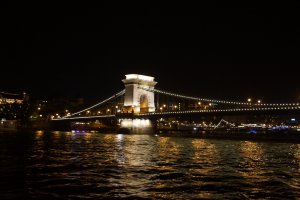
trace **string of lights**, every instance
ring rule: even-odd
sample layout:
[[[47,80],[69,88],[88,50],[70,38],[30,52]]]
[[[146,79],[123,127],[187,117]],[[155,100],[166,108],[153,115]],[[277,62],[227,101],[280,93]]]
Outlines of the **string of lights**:
[[[101,105],[112,99],[116,98],[124,94],[125,93],[125,89],[108,98],[94,105],[89,107],[77,112],[67,116],[62,117],[64,118],[68,118],[69,119],[73,116],[89,110],[93,108]]]
[[[214,129],[218,128],[221,124],[222,122],[226,122],[225,123],[230,125],[231,126],[235,126],[235,124],[229,122],[223,119],[221,119],[219,123],[214,127]]]
[[[201,110],[181,111],[160,112],[146,113],[135,114],[138,116],[151,116],[177,114],[182,114],[201,113],[207,113],[232,112],[251,111],[268,111],[293,110],[300,110],[300,106],[294,106],[290,107],[266,107],[250,108],[246,108],[226,109],[217,109]],[[78,119],[105,118],[111,117],[115,117],[115,115],[102,115],[100,116],[94,116],[74,117],[70,117],[70,116],[62,118],[54,119],[51,120],[61,120]],[[226,122],[225,119],[224,122]],[[227,123],[231,124],[228,122],[227,122]]]
[[[194,97],[178,94],[160,90],[156,89],[147,88],[143,87],[139,87],[139,88],[147,91],[156,92],[158,93],[176,97],[185,99],[199,101],[215,103],[228,104],[240,105],[265,106],[299,106],[300,104],[298,103],[256,103],[242,102],[230,101],[222,100],[218,100],[202,98]]]
[[[115,115],[103,115],[99,116],[88,116],[74,117],[66,117],[54,119],[51,120],[61,121],[59,120],[64,120],[79,119],[89,119],[94,118],[92,119],[99,118],[104,118],[115,117]]]
[[[300,106],[294,106],[290,107],[267,107],[249,108],[244,108],[226,109],[217,109],[199,110],[181,111],[177,111],[161,112],[149,113],[139,114],[137,115],[144,116],[158,115],[173,114],[181,114],[200,113],[209,113],[228,112],[232,112],[251,111],[262,111],[283,110],[300,110]]]
[[[232,101],[218,100],[202,98],[188,96],[169,92],[151,88],[143,87],[139,86],[139,88],[144,90],[158,93],[175,97],[191,100],[207,102],[213,103],[224,104],[246,105],[251,107],[234,108],[216,109],[193,110],[181,111],[176,111],[158,112],[138,114],[136,115],[143,116],[157,115],[172,114],[177,114],[200,113],[206,113],[229,112],[251,111],[282,110],[300,110],[299,103],[270,103],[252,104],[248,102],[238,102]],[[89,110],[93,108],[101,105],[113,99],[125,94],[125,90],[122,90],[114,95],[96,104],[84,109],[70,115],[65,116],[59,119],[52,119],[55,120],[78,119],[100,118],[111,117],[115,115],[90,116],[74,117],[73,116]]]

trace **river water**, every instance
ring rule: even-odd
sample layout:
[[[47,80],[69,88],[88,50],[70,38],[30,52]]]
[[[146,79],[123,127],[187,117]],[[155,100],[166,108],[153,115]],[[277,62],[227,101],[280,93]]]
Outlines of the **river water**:
[[[300,198],[300,144],[225,140],[217,140],[177,137],[167,137],[137,134],[131,135],[92,133],[48,132],[39,131],[27,133],[0,133],[0,199],[138,199],[269,199],[295,199]]]

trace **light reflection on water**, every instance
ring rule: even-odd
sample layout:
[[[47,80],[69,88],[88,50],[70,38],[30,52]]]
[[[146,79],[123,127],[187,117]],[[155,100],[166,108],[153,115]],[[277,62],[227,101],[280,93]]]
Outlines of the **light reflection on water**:
[[[260,175],[264,173],[264,169],[265,165],[263,158],[264,153],[262,147],[257,143],[249,141],[245,141],[240,143],[240,159],[242,159],[240,162],[239,166],[245,170],[241,171],[240,172],[240,173],[243,177],[248,178],[260,178]]]
[[[149,134],[153,134],[153,126],[151,120],[147,119],[121,119],[120,122],[120,128],[125,128],[129,130],[130,130],[131,133],[138,133]]]
[[[188,199],[195,198],[220,199],[284,198],[293,199],[300,196],[300,145],[288,143],[270,143],[243,141],[213,140],[178,137],[156,137],[151,135],[107,134],[92,133],[50,132],[39,131],[34,133],[20,133],[0,134],[0,167],[1,183],[0,199],[7,199],[67,199],[124,198],[175,199]]]

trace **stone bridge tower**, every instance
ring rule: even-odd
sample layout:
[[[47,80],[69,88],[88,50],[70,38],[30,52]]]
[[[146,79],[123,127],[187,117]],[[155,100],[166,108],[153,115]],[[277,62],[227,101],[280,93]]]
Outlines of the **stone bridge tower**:
[[[145,113],[150,112],[155,112],[155,107],[154,92],[145,90],[146,89],[150,89],[154,89],[154,86],[158,83],[154,81],[154,77],[136,74],[127,74],[125,79],[122,80],[125,85],[124,109],[124,112]],[[141,87],[146,88],[141,90]]]

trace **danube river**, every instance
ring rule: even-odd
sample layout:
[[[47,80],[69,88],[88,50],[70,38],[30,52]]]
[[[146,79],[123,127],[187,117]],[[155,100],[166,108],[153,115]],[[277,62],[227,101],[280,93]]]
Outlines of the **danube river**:
[[[300,197],[300,144],[227,140],[214,140],[178,137],[165,137],[139,134],[129,135],[92,133],[46,132],[39,131],[27,133],[0,133],[0,199],[118,199],[122,198],[135,199],[253,199],[261,198],[282,199],[295,199]]]

